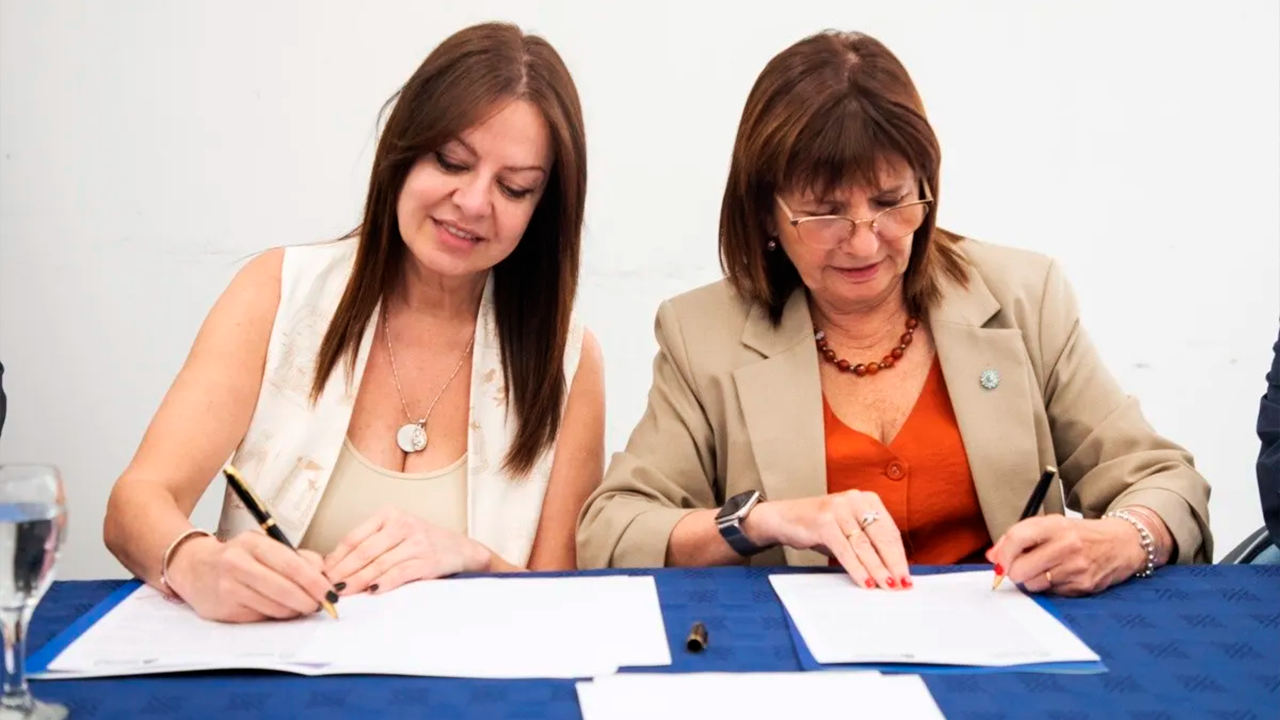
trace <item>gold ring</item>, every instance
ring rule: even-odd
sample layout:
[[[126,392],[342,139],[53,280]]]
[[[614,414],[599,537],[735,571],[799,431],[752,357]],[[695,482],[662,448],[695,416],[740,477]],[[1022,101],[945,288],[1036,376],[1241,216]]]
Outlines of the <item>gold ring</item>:
[[[1053,583],[1052,577],[1050,571],[1046,570],[1044,574],[1045,574],[1046,580],[1051,587]]]

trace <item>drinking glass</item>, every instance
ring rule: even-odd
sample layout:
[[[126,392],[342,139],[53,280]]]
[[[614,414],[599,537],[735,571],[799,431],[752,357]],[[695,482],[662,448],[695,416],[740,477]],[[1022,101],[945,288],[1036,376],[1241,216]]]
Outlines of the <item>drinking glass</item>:
[[[0,702],[0,720],[60,720],[69,714],[64,706],[36,700],[29,690],[25,671],[27,626],[35,609],[53,581],[66,530],[65,494],[59,471],[54,466],[29,464],[0,464],[0,623],[3,627],[5,674]]]

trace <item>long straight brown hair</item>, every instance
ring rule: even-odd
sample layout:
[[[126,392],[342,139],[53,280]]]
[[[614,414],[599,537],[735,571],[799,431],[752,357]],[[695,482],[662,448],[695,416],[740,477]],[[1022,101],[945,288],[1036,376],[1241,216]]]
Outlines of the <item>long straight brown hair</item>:
[[[774,57],[764,68],[750,92],[739,125],[721,210],[720,241],[721,268],[740,297],[763,306],[776,324],[801,278],[783,251],[767,251],[769,219],[776,209],[775,193],[791,190],[813,190],[820,197],[849,184],[875,188],[882,163],[898,159],[906,162],[935,198],[922,226],[916,231],[904,281],[905,300],[909,311],[920,316],[941,297],[940,280],[946,275],[963,286],[968,281],[967,262],[957,246],[958,236],[936,227],[941,150],[912,79],[897,57],[876,39],[856,32],[825,31],[804,38]]]
[[[374,158],[362,224],[348,236],[359,236],[354,269],[320,347],[311,395],[314,403],[340,360],[344,359],[349,383],[362,336],[377,304],[399,279],[406,260],[406,246],[399,232],[396,207],[407,174],[419,159],[443,146],[508,101],[525,100],[539,108],[549,126],[554,159],[545,190],[516,249],[492,269],[496,319],[509,407],[513,404],[518,430],[503,465],[516,476],[525,475],[558,435],[566,389],[563,373],[564,353],[577,286],[587,176],[585,132],[578,92],[567,68],[550,44],[507,23],[484,23],[460,31],[439,44],[382,110],[390,109]]]

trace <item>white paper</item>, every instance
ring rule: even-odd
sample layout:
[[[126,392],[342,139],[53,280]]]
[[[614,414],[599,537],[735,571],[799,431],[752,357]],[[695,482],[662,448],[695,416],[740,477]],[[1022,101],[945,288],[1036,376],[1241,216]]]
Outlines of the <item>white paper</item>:
[[[329,663],[334,670],[348,672],[498,678],[534,677],[579,678],[614,672],[621,666],[637,667],[670,665],[671,659],[654,583],[651,577],[596,577],[503,579],[485,578],[414,583],[382,596],[357,596],[343,600],[341,623],[332,623],[293,659],[298,662]]]
[[[52,674],[74,670],[100,675],[132,674],[136,671],[165,672],[168,667],[212,668],[223,667],[261,668],[288,663],[329,617],[313,616],[290,621],[240,624],[219,623],[203,620],[187,605],[171,602],[150,586],[143,586],[111,610],[62,652],[47,668]]]
[[[562,578],[489,578],[442,580],[412,583],[383,594],[344,597],[338,605],[339,621],[320,613],[303,619],[234,625],[202,620],[187,606],[170,603],[150,587],[141,588],[116,606],[50,663],[47,672],[34,676],[47,679],[125,675],[217,669],[265,669],[311,675],[360,673],[483,678],[580,678],[615,672],[620,667],[668,666],[672,659],[652,577],[603,576]]]
[[[737,720],[776,720],[780,718],[883,717],[898,720],[940,720],[944,718],[922,680],[914,675],[883,676],[869,672],[826,671],[801,673],[704,673],[682,674],[626,673],[575,683],[583,720],[705,720],[723,716]]]
[[[913,589],[902,591],[870,590],[858,587],[844,574],[796,575],[772,574],[769,579],[814,659],[821,664],[870,663],[895,663],[998,666],[1053,662],[1097,661],[1099,657],[1067,628],[1009,581],[992,591],[993,574],[981,571],[915,576]]]

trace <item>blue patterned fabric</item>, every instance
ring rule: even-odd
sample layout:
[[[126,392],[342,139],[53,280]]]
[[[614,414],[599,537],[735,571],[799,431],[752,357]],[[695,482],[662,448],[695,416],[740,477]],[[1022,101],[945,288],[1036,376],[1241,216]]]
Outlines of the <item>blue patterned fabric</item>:
[[[1009,720],[1028,718],[1052,720],[1270,720],[1280,707],[1280,566],[1197,566],[1164,568],[1149,580],[1135,580],[1089,599],[1053,599],[1057,612],[1103,659],[1110,672],[1088,675],[1025,673],[928,674],[924,678],[949,720]],[[468,718],[542,720],[580,718],[571,681],[491,681],[426,678],[346,676],[312,678],[264,672],[223,672],[149,677],[33,682],[37,696],[70,704],[74,719],[217,718],[221,720],[282,719]],[[766,577],[771,570],[743,568],[658,570],[654,573],[674,659],[667,672],[730,671],[798,671],[800,666],[783,611]],[[60,582],[53,587],[37,611],[29,636],[32,649],[41,647],[118,587],[120,582]],[[688,654],[683,641],[696,620],[707,626],[709,646],[702,654]]]

